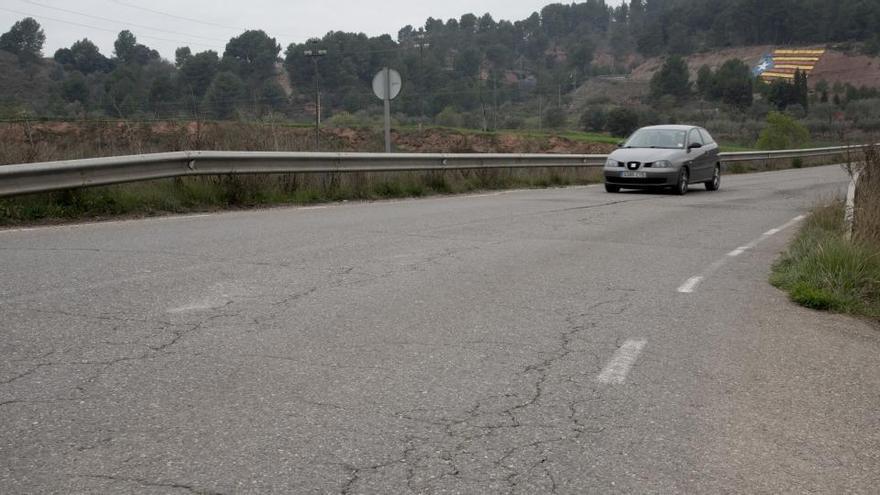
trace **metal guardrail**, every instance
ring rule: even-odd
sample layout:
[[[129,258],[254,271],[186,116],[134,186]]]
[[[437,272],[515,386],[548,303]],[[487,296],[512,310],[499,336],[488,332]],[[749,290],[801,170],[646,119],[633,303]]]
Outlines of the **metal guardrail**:
[[[762,161],[782,159],[803,158],[843,155],[861,150],[871,145],[854,145],[852,146],[845,146],[790,150],[761,151],[747,152],[732,152],[720,154],[722,163],[727,162]]]
[[[453,154],[257,152],[182,151],[175,152],[0,166],[0,197],[31,193],[177,177],[207,175],[361,172],[378,172],[547,167],[602,167],[608,155],[584,154]],[[720,153],[721,162],[760,161],[840,155],[860,150],[864,145],[797,150]]]

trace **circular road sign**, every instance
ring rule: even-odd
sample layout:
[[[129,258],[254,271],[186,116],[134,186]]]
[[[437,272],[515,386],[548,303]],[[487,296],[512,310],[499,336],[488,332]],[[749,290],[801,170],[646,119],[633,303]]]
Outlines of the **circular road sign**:
[[[380,99],[384,100],[386,95],[386,90],[387,86],[386,81],[386,70],[384,69],[375,75],[372,82],[372,87],[375,95]],[[402,85],[402,80],[400,74],[396,71],[392,69],[388,69],[387,72],[390,77],[390,94],[388,99],[394,99],[399,95]]]

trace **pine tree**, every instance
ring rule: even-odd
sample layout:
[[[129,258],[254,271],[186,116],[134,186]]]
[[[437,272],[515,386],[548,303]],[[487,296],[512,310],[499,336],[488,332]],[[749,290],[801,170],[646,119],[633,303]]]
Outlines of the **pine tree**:
[[[800,104],[805,110],[808,110],[809,101],[808,94],[809,92],[806,72],[800,71],[798,68],[795,73],[794,84],[794,103]]]
[[[677,98],[684,98],[690,95],[691,88],[691,84],[689,80],[689,72],[687,64],[684,59],[674,54],[668,58],[659,71],[654,74],[650,82],[652,98],[658,99],[665,95],[670,95]]]

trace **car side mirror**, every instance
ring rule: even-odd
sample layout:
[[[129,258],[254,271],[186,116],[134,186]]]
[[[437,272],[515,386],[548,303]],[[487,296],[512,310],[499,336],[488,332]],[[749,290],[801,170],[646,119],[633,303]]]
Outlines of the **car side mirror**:
[[[702,148],[702,144],[698,143],[692,143],[688,145],[688,150]]]
[[[624,144],[624,141],[622,141],[617,144],[618,149],[619,148],[622,148]]]

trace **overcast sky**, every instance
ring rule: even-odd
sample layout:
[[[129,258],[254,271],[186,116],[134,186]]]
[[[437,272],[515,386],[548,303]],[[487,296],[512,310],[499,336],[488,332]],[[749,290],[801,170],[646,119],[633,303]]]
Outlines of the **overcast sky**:
[[[34,17],[42,26],[46,34],[45,54],[50,57],[58,48],[70,46],[74,41],[87,37],[98,45],[104,55],[112,55],[113,43],[119,31],[127,29],[133,32],[140,42],[157,50],[166,58],[173,60],[175,47],[190,46],[194,52],[212,48],[222,54],[226,42],[246,29],[263,29],[280,43],[283,51],[290,42],[302,42],[312,37],[321,36],[330,31],[363,32],[371,36],[389,34],[396,39],[397,31],[407,25],[422,26],[428,17],[443,19],[458,18],[467,12],[480,16],[488,11],[495,20],[522,20],[553,0],[439,0],[427,1],[405,0],[236,0],[0,0],[0,33],[7,31],[16,21],[28,16]],[[621,0],[605,0],[609,4],[617,4]]]

